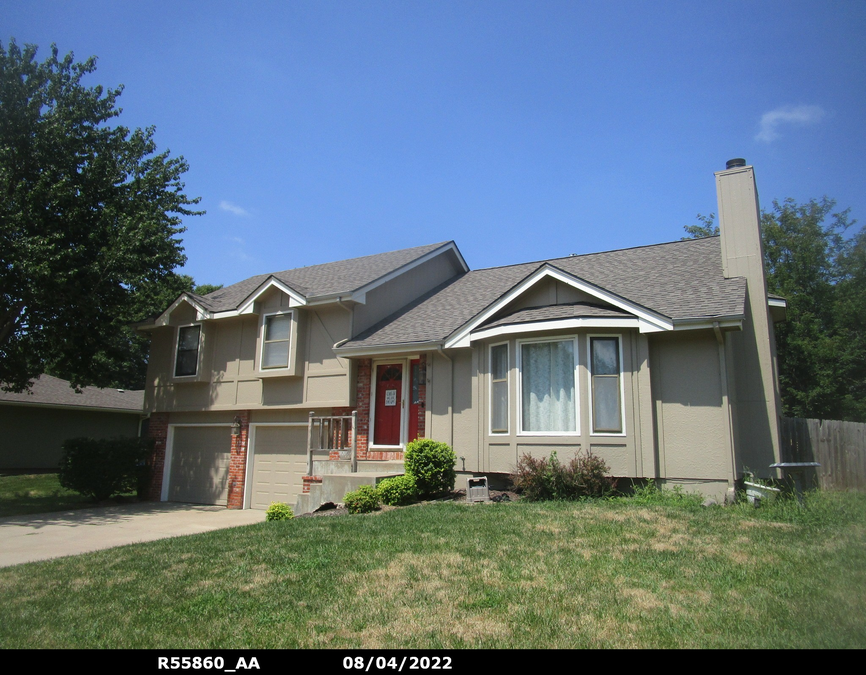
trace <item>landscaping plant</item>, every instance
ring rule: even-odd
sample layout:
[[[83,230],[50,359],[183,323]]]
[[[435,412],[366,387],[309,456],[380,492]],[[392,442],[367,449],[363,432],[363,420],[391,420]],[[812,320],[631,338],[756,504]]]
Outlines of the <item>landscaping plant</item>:
[[[603,497],[609,495],[615,487],[615,480],[608,476],[609,468],[602,459],[590,453],[573,458],[568,464],[561,464],[558,459],[557,454],[554,450],[548,458],[535,458],[525,454],[520,459],[513,479],[516,487],[528,501],[561,500],[575,500],[585,497]]]
[[[101,501],[122,493],[136,491],[142,478],[147,471],[146,461],[152,449],[152,440],[132,437],[118,437],[109,439],[76,438],[65,441],[63,445],[63,456],[60,463],[59,476],[60,484],[64,487]]]
[[[379,483],[377,487],[382,503],[391,506],[400,506],[408,504],[415,500],[417,496],[417,488],[415,480],[412,475],[407,474],[386,479]]]
[[[406,474],[411,475],[415,480],[419,496],[424,497],[436,496],[453,490],[456,478],[456,472],[454,467],[456,462],[456,455],[449,445],[429,439],[418,439],[408,444],[405,452],[404,459]]]
[[[351,514],[368,513],[374,511],[379,508],[380,497],[378,489],[374,486],[370,485],[361,485],[357,490],[349,492],[343,498],[344,504]]]
[[[278,521],[292,519],[294,516],[292,508],[286,503],[276,501],[271,503],[266,512],[266,521]]]

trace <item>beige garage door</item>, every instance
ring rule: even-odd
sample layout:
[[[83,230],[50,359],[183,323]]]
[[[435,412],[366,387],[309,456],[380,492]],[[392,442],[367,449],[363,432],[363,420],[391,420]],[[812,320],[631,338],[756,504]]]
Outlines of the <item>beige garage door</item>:
[[[228,482],[231,442],[231,428],[227,427],[174,427],[170,479],[169,500],[205,504],[227,505]]]
[[[278,501],[294,506],[298,496],[302,491],[302,478],[306,473],[306,438],[307,430],[306,425],[301,427],[259,426],[255,429],[251,502],[250,506],[254,509],[267,509],[271,502]]]

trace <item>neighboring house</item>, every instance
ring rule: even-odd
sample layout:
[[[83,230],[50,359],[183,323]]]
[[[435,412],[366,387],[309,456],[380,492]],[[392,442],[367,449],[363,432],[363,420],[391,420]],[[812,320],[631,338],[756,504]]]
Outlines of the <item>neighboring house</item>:
[[[453,241],[259,276],[202,297],[186,293],[143,329],[153,334],[145,407],[157,445],[152,498],[225,504],[234,508],[266,508],[271,500],[294,502],[312,477],[306,462],[308,415],[345,415],[357,410],[357,448],[360,461],[400,460],[407,441],[423,436],[450,443],[459,458],[458,471],[507,475],[523,453],[567,459],[579,452],[592,452],[605,460],[614,476],[655,479],[723,497],[747,468],[767,477],[779,456],[778,399],[773,322],[784,319],[785,300],[768,298],[762,257],[757,196],[752,168],[739,161],[717,175],[721,236],[470,271]]]
[[[76,437],[109,438],[115,436],[138,436],[141,422],[144,392],[86,387],[77,393],[67,381],[43,374],[34,382],[29,392],[17,393],[0,392],[0,425],[4,430],[0,453],[0,469],[26,470],[31,469],[57,469],[62,455],[62,445],[65,440]]]

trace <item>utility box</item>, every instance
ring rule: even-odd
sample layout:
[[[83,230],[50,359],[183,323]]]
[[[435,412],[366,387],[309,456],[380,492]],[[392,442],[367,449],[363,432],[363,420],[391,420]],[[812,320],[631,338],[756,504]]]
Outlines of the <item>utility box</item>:
[[[467,477],[467,502],[486,502],[490,501],[488,482],[486,475],[481,477]]]

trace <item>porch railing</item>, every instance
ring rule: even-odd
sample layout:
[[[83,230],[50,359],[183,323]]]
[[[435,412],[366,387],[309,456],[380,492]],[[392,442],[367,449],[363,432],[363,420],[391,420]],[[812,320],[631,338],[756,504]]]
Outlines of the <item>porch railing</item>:
[[[313,452],[339,452],[341,459],[351,459],[351,472],[357,472],[357,411],[353,411],[351,415],[333,416],[316,416],[312,410],[309,414],[307,453],[307,475],[313,476]]]

